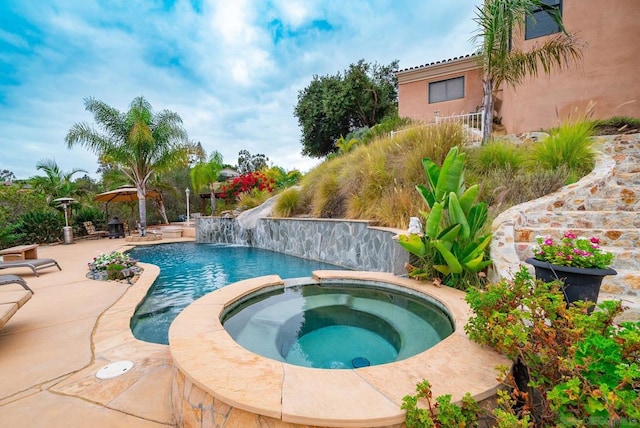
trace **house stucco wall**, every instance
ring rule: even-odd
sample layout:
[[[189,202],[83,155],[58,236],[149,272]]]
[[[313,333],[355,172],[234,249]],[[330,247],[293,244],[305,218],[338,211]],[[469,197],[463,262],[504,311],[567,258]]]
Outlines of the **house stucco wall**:
[[[640,56],[637,51],[640,40],[640,0],[617,0],[613,1],[591,0],[563,0],[563,21],[568,33],[575,33],[584,45],[582,61],[564,70],[547,75],[540,73],[538,77],[528,78],[520,85],[515,88],[505,85],[501,110],[498,114],[508,133],[520,133],[556,126],[569,118],[577,118],[585,115],[588,103],[593,102],[593,119],[617,116],[640,117],[640,84],[637,79],[640,72]],[[515,47],[527,50],[544,42],[549,36],[526,40],[521,36],[513,40],[519,40]]]
[[[516,87],[504,85],[495,97],[497,113],[508,133],[521,133],[554,127],[567,119],[584,116],[588,105],[593,102],[593,119],[617,116],[640,117],[640,86],[638,79],[640,68],[640,55],[637,47],[640,40],[640,0],[562,0],[563,20],[568,32],[575,33],[583,45],[581,60],[562,71],[555,71],[548,75],[540,68],[538,77],[529,77]],[[441,116],[473,111],[482,104],[482,82],[480,69],[474,56],[403,70],[397,73],[399,86],[399,116],[428,121],[433,121],[434,111],[439,110]],[[432,104],[428,104],[427,91],[428,83],[465,74],[465,99]],[[520,34],[514,34],[514,47],[529,50],[533,45],[542,43],[552,36],[548,36],[527,40]]]
[[[399,89],[399,115],[424,122],[432,122],[436,111],[443,116],[474,112],[482,103],[482,82],[476,57],[468,57],[459,60],[455,60],[423,68],[398,73]],[[463,76],[465,79],[465,98],[429,104],[428,99],[428,89],[429,83],[454,78]]]

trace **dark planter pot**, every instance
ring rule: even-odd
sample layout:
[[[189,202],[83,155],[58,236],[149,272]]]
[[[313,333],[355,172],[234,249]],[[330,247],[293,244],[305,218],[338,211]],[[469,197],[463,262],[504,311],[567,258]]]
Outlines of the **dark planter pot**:
[[[613,269],[579,268],[556,265],[533,258],[529,258],[524,261],[534,266],[536,278],[548,282],[559,280],[565,284],[564,291],[565,299],[568,304],[581,300],[597,303],[600,287],[604,277],[610,275],[615,275],[618,273]],[[589,308],[589,313],[593,312],[594,306]]]

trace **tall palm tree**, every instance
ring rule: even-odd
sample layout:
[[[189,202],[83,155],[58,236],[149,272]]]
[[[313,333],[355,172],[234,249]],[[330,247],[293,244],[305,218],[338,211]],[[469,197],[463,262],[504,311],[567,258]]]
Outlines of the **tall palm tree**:
[[[54,159],[44,159],[39,161],[36,165],[37,170],[45,172],[45,176],[34,176],[29,179],[30,184],[36,189],[44,193],[48,204],[55,198],[62,197],[70,197],[75,195],[77,191],[77,184],[71,180],[74,175],[81,172],[88,173],[84,169],[75,168],[70,171],[62,171]]]
[[[479,58],[483,71],[483,91],[484,131],[483,140],[487,141],[491,136],[493,128],[494,94],[504,82],[516,87],[528,75],[537,76],[540,65],[547,75],[554,69],[561,69],[570,62],[581,59],[581,45],[578,39],[564,30],[560,14],[539,0],[486,0],[483,5],[477,7],[475,22],[480,26],[474,40],[479,49]],[[546,10],[553,15],[561,30],[556,36],[546,38],[542,44],[536,44],[526,52],[512,47],[512,34],[524,34],[524,28],[527,16],[532,16],[532,10]]]
[[[147,184],[154,173],[163,171],[179,164],[186,164],[188,157],[187,133],[182,126],[182,121],[179,115],[166,109],[154,114],[150,103],[141,95],[133,100],[127,112],[123,113],[101,101],[90,98],[85,99],[85,109],[91,113],[103,132],[98,132],[86,123],[77,123],[72,126],[65,139],[69,148],[77,144],[84,146],[97,154],[106,162],[117,166],[136,187],[139,207],[140,225],[140,236],[146,235],[146,200]]]
[[[208,162],[199,162],[195,164],[191,170],[191,179],[195,192],[199,191],[202,187],[207,186],[209,187],[211,199],[211,216],[215,214],[216,205],[215,192],[215,184],[221,171],[223,168],[223,157],[218,151],[214,151],[210,156]]]

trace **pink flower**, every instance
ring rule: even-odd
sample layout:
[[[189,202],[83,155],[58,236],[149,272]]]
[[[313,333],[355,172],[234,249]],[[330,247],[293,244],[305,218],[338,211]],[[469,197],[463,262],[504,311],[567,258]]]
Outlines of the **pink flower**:
[[[592,244],[596,244],[596,245],[600,243],[600,240],[599,239],[595,237],[591,237],[590,240],[590,241]]]
[[[565,232],[564,237],[567,238],[572,239],[576,239],[576,235],[574,233],[570,232]]]
[[[553,239],[551,238],[546,238],[543,243],[545,245],[553,245]]]

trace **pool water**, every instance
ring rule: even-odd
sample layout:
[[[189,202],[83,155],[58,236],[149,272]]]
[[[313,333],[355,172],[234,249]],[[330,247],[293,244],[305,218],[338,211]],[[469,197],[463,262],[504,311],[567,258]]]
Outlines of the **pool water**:
[[[229,307],[224,313],[221,320],[225,329],[244,348],[269,358],[305,367],[332,369],[348,369],[383,364],[408,358],[433,346],[452,333],[454,329],[452,321],[441,305],[431,301],[386,285],[367,283],[350,283],[319,284],[315,283],[277,287],[244,297]]]
[[[234,282],[259,276],[275,274],[284,279],[303,277],[310,277],[313,270],[343,269],[334,265],[304,259],[280,253],[244,246],[220,244],[202,244],[189,242],[135,247],[129,252],[134,259],[160,266],[160,274],[150,289],[145,299],[137,309],[131,321],[132,332],[137,339],[155,343],[168,344],[168,330],[171,323],[184,308],[197,299],[210,292]]]

